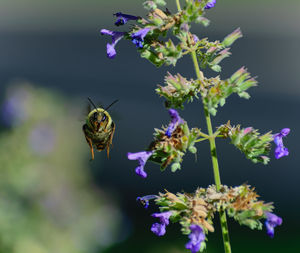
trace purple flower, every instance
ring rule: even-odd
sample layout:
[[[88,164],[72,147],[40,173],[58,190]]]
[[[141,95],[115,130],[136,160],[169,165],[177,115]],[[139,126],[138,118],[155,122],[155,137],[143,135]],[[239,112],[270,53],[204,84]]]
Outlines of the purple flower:
[[[170,211],[166,211],[168,212],[156,213],[152,214],[152,217],[159,218],[161,223],[154,223],[151,228],[151,231],[158,236],[163,236],[166,232],[166,227],[169,223],[169,219],[172,214],[172,212]]]
[[[150,30],[150,28],[146,28],[142,29],[132,34],[131,33],[132,41],[138,48],[143,48],[144,37],[145,37]]]
[[[269,212],[265,212],[267,219],[265,222],[265,223],[267,230],[267,235],[271,237],[272,239],[274,236],[274,228],[277,226],[282,224],[282,218],[274,214]]]
[[[148,195],[141,197],[137,197],[137,198],[136,200],[141,202],[147,210],[148,207],[149,205],[149,200],[150,200],[154,199],[158,197],[157,195]]]
[[[120,12],[113,14],[117,17],[117,21],[115,23],[116,26],[124,25],[125,24],[130,20],[137,20],[141,17],[138,17],[131,15],[124,14]]]
[[[112,43],[107,43],[107,57],[111,59],[112,59],[116,56],[116,52],[115,47],[118,42],[122,39],[125,33],[123,32],[112,31],[105,29],[101,29],[100,33],[102,34],[100,35],[108,35],[112,36]]]
[[[144,167],[146,163],[149,158],[153,153],[155,151],[141,151],[143,152],[132,153],[128,152],[127,155],[128,159],[131,160],[138,160],[139,164],[139,165],[135,170],[136,174],[142,177],[142,178],[146,178],[147,177],[147,173],[144,171]]]
[[[195,43],[197,43],[199,40],[198,36],[194,34],[192,36]]]
[[[4,102],[1,109],[1,113],[0,117],[3,124],[8,127],[11,127],[19,125],[27,119],[29,115],[29,106],[28,104],[30,100],[30,95],[31,95],[29,91],[30,90],[25,87],[16,87],[18,88],[14,88],[9,92],[8,93],[7,98]]]
[[[277,147],[276,146],[275,153],[275,158],[278,159],[284,156],[290,155],[288,149],[284,147],[283,143],[282,138],[288,135],[290,131],[290,129],[289,128],[285,128],[281,130],[280,133],[278,133],[274,135],[273,136],[274,143],[275,143]]]
[[[191,232],[189,235],[189,237],[190,241],[185,245],[186,249],[192,250],[190,251],[193,253],[195,253],[199,251],[201,246],[201,244],[205,239],[205,233],[204,235],[203,230],[199,225],[193,224],[189,227],[191,231]]]
[[[152,223],[151,230],[152,232],[158,236],[163,236],[166,232],[166,226],[165,224],[155,223],[153,225]]]
[[[179,124],[183,124],[184,122],[179,115],[179,113],[174,109],[169,109],[169,113],[172,119],[165,133],[169,138],[170,138],[173,132],[176,128],[178,125]]]
[[[209,9],[215,6],[216,2],[216,0],[210,0],[205,7],[205,9]]]

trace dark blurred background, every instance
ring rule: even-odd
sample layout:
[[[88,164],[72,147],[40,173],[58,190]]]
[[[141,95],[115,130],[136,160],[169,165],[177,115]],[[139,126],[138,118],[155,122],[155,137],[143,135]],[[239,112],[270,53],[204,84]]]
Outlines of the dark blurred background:
[[[111,38],[99,35],[100,28],[116,30],[112,14],[119,11],[140,16],[146,15],[141,0],[84,0],[45,1],[33,0],[0,0],[0,92],[2,111],[9,110],[11,116],[2,121],[0,153],[2,192],[0,203],[0,252],[126,252],[188,252],[184,248],[187,238],[180,235],[179,227],[175,225],[169,226],[167,234],[162,238],[158,238],[149,231],[154,220],[148,216],[157,209],[144,210],[135,197],[156,193],[165,189],[172,191],[194,191],[197,186],[205,187],[214,182],[209,155],[208,142],[198,146],[197,163],[193,155],[186,155],[181,172],[171,173],[168,168],[163,174],[155,164],[146,164],[147,179],[140,178],[133,172],[137,162],[127,160],[126,153],[144,150],[152,139],[153,128],[169,123],[169,117],[162,100],[153,92],[157,84],[162,84],[166,72],[179,73],[189,78],[195,77],[190,58],[181,59],[175,69],[164,67],[158,69],[139,56],[134,45],[127,41],[121,41],[117,46],[117,57],[113,60],[106,58],[106,44]],[[222,39],[239,26],[245,36],[232,46],[232,56],[223,61],[221,76],[224,80],[242,66],[246,66],[251,74],[258,77],[259,86],[250,90],[251,100],[244,100],[233,95],[213,120],[214,126],[225,123],[230,119],[232,123],[255,127],[264,132],[271,130],[275,133],[288,126],[292,131],[284,141],[290,152],[289,156],[276,161],[272,153],[270,165],[253,164],[237,150],[220,140],[217,145],[220,162],[222,183],[233,186],[248,183],[255,187],[265,201],[275,203],[275,213],[283,218],[283,225],[276,228],[275,239],[269,239],[264,231],[253,231],[229,221],[233,252],[299,252],[300,247],[296,240],[299,236],[299,167],[300,159],[297,155],[298,140],[300,95],[299,81],[300,33],[300,0],[264,0],[224,0],[217,2],[216,7],[207,12],[212,24],[206,28],[195,25],[191,30],[200,37],[207,37],[211,40]],[[104,152],[96,154],[95,161],[89,163],[90,153],[81,129],[84,123],[87,97],[106,106],[116,99],[120,99],[112,110],[112,116],[117,126],[110,158]],[[181,115],[193,127],[205,128],[201,103],[187,104]],[[216,218],[216,232],[209,235],[207,252],[223,252],[218,222]],[[169,10],[175,12],[175,1],[167,1]],[[211,72],[205,72],[207,76],[216,75]],[[18,105],[27,109],[19,110]]]

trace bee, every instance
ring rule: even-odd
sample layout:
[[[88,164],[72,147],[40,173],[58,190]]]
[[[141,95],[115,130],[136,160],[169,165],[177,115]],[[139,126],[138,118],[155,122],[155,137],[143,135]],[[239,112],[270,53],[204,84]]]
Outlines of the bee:
[[[89,102],[94,108],[92,111],[90,108],[88,115],[86,119],[86,124],[83,125],[83,131],[87,142],[90,148],[91,153],[92,157],[92,160],[94,160],[94,151],[93,146],[98,150],[96,151],[103,151],[106,147],[108,159],[109,155],[110,145],[112,145],[112,141],[115,130],[115,125],[110,115],[107,111],[110,107],[118,101],[117,99],[106,108],[104,109],[100,107],[97,108],[90,98],[88,98]]]

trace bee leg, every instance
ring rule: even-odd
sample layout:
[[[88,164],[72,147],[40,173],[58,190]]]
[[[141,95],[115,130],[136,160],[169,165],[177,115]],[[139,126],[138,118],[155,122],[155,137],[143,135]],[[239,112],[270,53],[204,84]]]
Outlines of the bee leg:
[[[86,138],[86,139],[90,148],[91,153],[92,157],[91,160],[94,160],[94,152],[91,139],[87,137]]]
[[[86,123],[83,127],[83,129],[85,136],[87,142],[90,148],[91,153],[92,157],[91,161],[92,160],[94,160],[94,152],[91,139],[88,137],[87,138],[86,131]]]
[[[110,145],[112,145],[112,141],[115,130],[115,125],[112,121],[112,125],[110,126],[112,126],[112,130],[109,141],[108,140],[107,147],[107,156],[109,159],[109,153]]]

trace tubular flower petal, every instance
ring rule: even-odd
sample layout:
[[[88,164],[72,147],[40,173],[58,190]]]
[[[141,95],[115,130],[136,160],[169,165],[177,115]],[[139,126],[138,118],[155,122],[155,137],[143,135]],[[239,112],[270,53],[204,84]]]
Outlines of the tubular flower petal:
[[[190,251],[193,253],[195,253],[199,251],[201,246],[201,244],[205,239],[205,233],[204,235],[203,230],[199,225],[193,224],[189,226],[191,227],[190,228],[191,232],[189,235],[189,237],[190,241],[185,245],[186,249],[192,250]]]
[[[147,161],[153,153],[153,151],[141,151],[143,152],[131,153],[129,152],[127,155],[128,159],[131,160],[138,160],[139,164],[139,165],[135,170],[136,174],[142,177],[142,178],[146,178],[147,177],[147,173],[144,171],[144,167]]]
[[[158,223],[154,223],[153,225],[152,223],[151,230],[152,232],[158,236],[163,236],[166,232],[166,225]]]
[[[117,21],[115,23],[116,26],[118,26],[126,24],[128,21],[133,20],[138,20],[139,18],[139,17],[131,15],[120,13],[122,12],[117,12],[119,13],[112,14],[115,15],[117,17]]]
[[[116,52],[115,47],[118,42],[122,39],[125,33],[124,32],[120,32],[112,31],[105,29],[101,29],[100,33],[102,34],[100,35],[108,35],[112,36],[112,43],[107,43],[107,57],[111,59],[112,59],[116,56]]]
[[[158,236],[163,236],[166,232],[166,227],[169,223],[169,219],[172,214],[172,212],[170,211],[166,211],[168,212],[156,213],[152,214],[153,217],[158,218],[159,218],[161,223],[154,223],[151,228],[151,231]]]
[[[265,223],[267,230],[267,235],[271,237],[272,239],[274,236],[274,228],[277,226],[282,224],[282,218],[272,213],[268,212],[266,212],[267,220],[266,219]]]
[[[136,200],[141,202],[147,210],[148,206],[149,208],[149,200],[150,200],[154,199],[158,197],[157,195],[148,195],[141,197],[137,197],[137,198]]]
[[[288,135],[290,131],[290,129],[289,128],[285,128],[281,130],[280,133],[278,133],[274,135],[273,136],[274,143],[275,143],[277,147],[276,146],[275,153],[275,158],[278,159],[284,156],[290,155],[289,154],[288,148],[284,147],[282,138]]]
[[[216,2],[216,0],[213,0],[209,1],[205,7],[205,9],[209,9],[215,6]]]
[[[178,125],[179,124],[183,124],[184,122],[179,115],[179,113],[174,109],[169,109],[169,113],[172,119],[165,133],[169,138],[171,137],[172,133],[176,128]]]
[[[132,41],[138,48],[143,48],[144,37],[145,37],[150,30],[150,28],[146,28],[142,29],[132,34],[131,33]]]

